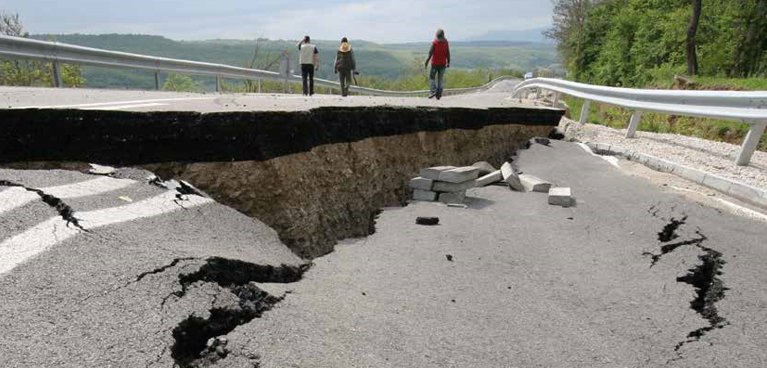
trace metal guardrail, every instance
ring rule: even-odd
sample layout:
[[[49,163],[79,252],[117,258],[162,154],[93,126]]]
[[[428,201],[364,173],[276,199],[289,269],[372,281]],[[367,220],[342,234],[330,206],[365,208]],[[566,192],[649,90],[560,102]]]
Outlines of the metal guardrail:
[[[517,97],[522,91],[534,89],[555,91],[555,101],[558,101],[560,93],[585,100],[581,113],[580,123],[585,124],[592,101],[623,107],[634,111],[628,127],[626,137],[630,139],[634,137],[643,113],[648,112],[726,120],[748,123],[751,127],[742,145],[735,164],[742,166],[748,165],[767,126],[767,91],[748,92],[732,91],[695,91],[634,89],[598,86],[556,79],[538,78],[524,81],[515,87],[513,96]]]
[[[53,63],[54,82],[57,87],[62,85],[60,70],[60,63],[66,63],[116,68],[147,70],[155,72],[155,88],[160,89],[159,73],[163,72],[216,77],[216,86],[219,91],[221,78],[256,80],[269,80],[293,83],[302,83],[301,77],[294,75],[288,76],[275,72],[211,63],[158,57],[122,52],[111,51],[56,42],[43,41],[25,38],[0,35],[0,57],[41,60]],[[350,91],[361,94],[380,96],[401,97],[419,96],[428,94],[429,90],[413,91],[391,91],[355,86],[350,86]],[[481,87],[453,89],[445,89],[444,94],[452,94],[478,92],[486,90],[503,80],[518,79],[511,77],[500,77]],[[315,78],[315,86],[325,87],[340,90],[340,83],[324,79]]]

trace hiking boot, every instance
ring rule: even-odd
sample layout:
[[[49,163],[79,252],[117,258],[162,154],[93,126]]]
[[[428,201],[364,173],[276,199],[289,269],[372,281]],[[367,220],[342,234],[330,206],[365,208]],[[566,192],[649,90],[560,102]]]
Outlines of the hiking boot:
[[[438,95],[436,93],[432,93],[427,97],[430,99],[434,98]]]

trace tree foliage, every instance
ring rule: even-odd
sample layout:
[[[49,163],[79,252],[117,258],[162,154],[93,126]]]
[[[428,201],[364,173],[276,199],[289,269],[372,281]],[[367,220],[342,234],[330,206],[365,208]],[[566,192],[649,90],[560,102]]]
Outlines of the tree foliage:
[[[688,32],[694,19],[694,0],[555,0],[554,27],[546,34],[557,42],[560,55],[572,79],[598,84],[620,86],[646,86],[658,76],[670,73],[686,73],[688,64]],[[704,0],[694,39],[696,55],[697,74],[712,77],[755,77],[767,75],[767,0]]]
[[[162,90],[168,91],[187,92],[199,92],[203,88],[189,76],[180,74],[171,73],[168,77],[163,85]]]
[[[52,70],[52,64],[40,61],[30,60],[12,59],[14,60],[0,60],[0,85],[19,86],[54,86]],[[18,14],[8,14],[0,12],[0,34],[19,37],[29,37],[28,31],[26,32]],[[62,64],[60,69],[62,81],[65,87],[77,87],[83,85],[86,81],[79,66],[67,64]]]

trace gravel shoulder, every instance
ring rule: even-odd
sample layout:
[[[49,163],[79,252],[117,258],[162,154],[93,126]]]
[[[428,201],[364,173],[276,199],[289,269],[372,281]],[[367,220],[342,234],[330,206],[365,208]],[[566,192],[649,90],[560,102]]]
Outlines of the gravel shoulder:
[[[577,122],[567,119],[563,119],[559,127],[565,130],[568,137],[584,142],[600,143],[619,146],[625,149],[629,149],[711,173],[749,185],[767,190],[767,152],[756,151],[749,166],[738,166],[733,163],[741,147],[732,144],[673,134],[666,134],[646,132],[637,132],[637,138],[630,139],[625,137],[626,131],[594,124],[587,124],[580,126]]]

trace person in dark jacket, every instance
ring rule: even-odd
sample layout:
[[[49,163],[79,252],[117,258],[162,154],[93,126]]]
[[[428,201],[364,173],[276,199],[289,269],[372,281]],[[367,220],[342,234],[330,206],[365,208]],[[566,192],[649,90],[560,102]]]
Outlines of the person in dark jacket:
[[[443,90],[445,70],[450,67],[450,52],[448,40],[446,39],[444,30],[439,29],[436,33],[436,37],[432,44],[427,58],[425,62],[425,67],[428,67],[429,61],[431,60],[430,82],[431,86],[431,92],[428,98],[434,98],[441,99]]]
[[[349,87],[352,82],[352,76],[356,68],[356,62],[352,48],[345,36],[341,41],[339,49],[337,52],[335,63],[335,73],[339,75],[342,92],[342,96],[344,97],[348,96]]]

